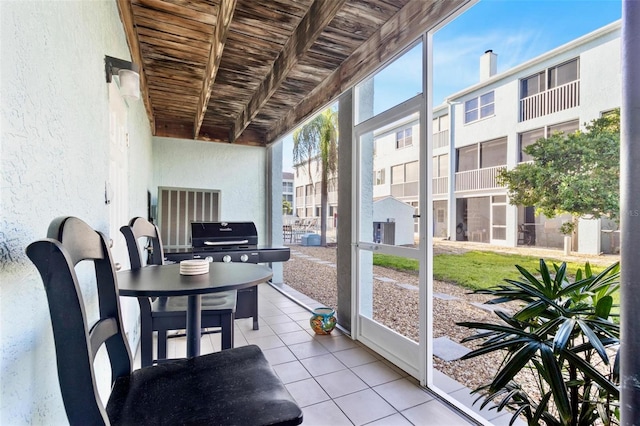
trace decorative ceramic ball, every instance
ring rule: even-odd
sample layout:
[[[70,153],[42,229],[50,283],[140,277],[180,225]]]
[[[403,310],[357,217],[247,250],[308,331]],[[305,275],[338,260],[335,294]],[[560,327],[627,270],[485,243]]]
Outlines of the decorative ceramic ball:
[[[323,335],[330,334],[336,325],[335,310],[329,307],[320,307],[313,310],[313,314],[310,320],[311,329],[312,328],[316,334]]]

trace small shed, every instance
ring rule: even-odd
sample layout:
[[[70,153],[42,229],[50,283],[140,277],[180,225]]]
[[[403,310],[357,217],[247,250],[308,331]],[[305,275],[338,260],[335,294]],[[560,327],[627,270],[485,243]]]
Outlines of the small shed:
[[[414,245],[414,207],[392,196],[388,196],[374,200],[373,207],[373,220],[374,224],[372,232],[373,232],[374,241],[384,243],[398,245]],[[393,240],[389,239],[392,232]],[[384,236],[386,230],[386,238]],[[377,234],[378,230],[381,233]]]

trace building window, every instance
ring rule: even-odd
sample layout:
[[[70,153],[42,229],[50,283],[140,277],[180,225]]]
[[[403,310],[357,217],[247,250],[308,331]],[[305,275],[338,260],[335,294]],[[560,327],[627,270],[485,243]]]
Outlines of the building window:
[[[419,165],[418,161],[413,161],[415,162],[406,163],[405,166],[405,182],[417,182],[419,179]]]
[[[457,149],[457,172],[463,172],[478,169],[478,148],[477,144],[475,144],[470,146]]]
[[[535,129],[527,132],[520,133],[518,136],[519,142],[519,148],[520,156],[519,161],[522,162],[532,161],[534,159],[524,151],[526,147],[534,143],[539,139],[544,137],[544,128],[539,129]]]
[[[532,76],[525,78],[521,80],[521,98],[523,98],[537,94],[546,90],[545,79],[545,72],[541,72]]]
[[[401,197],[414,196],[418,194],[419,186],[419,164],[418,160],[413,162],[400,164],[391,167],[391,195],[395,197]]]
[[[578,79],[579,75],[578,58],[572,60],[548,69],[548,85],[549,89],[563,85],[569,83]]]
[[[375,170],[374,173],[374,185],[381,185],[385,184],[385,169],[381,169],[379,170]]]
[[[579,129],[579,120],[573,120],[564,122],[521,133],[518,135],[519,145],[519,153],[520,157],[518,161],[523,162],[531,161],[534,159],[524,151],[526,147],[536,142],[538,139],[552,136],[555,132],[561,132],[567,134],[574,132]]]
[[[561,132],[567,135],[576,131],[579,129],[579,120],[573,120],[565,122],[548,126],[547,137],[552,136],[554,133]]]
[[[448,146],[449,142],[449,115],[444,115],[433,119],[432,129],[433,131],[433,147],[434,149]]]
[[[462,172],[485,168],[488,168],[506,165],[507,159],[507,138],[505,137],[480,143],[457,149],[457,172]]]
[[[412,127],[411,129],[410,127],[403,130],[396,132],[396,149],[405,148],[403,147],[411,146],[412,144]]]
[[[483,95],[476,97],[465,102],[465,124],[466,124],[491,116],[495,114],[494,99],[494,90]]]
[[[433,177],[435,178],[440,177],[444,177],[448,176],[449,162],[449,154],[442,154],[444,155],[433,156]]]
[[[288,193],[292,193],[293,191],[293,182],[283,182],[283,192]]]
[[[480,144],[480,168],[487,168],[506,165],[507,161],[507,137],[498,139],[490,141],[484,142]]]

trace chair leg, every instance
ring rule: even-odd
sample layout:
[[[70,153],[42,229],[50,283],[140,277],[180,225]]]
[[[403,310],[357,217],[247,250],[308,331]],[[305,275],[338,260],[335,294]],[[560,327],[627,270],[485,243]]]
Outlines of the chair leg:
[[[139,303],[141,314],[141,366],[145,367],[153,365],[153,338],[152,321],[150,313],[150,307],[148,298],[139,298]]]
[[[234,336],[234,313],[230,313],[221,316],[221,346],[222,350],[229,349],[233,348]]]
[[[158,330],[157,341],[157,359],[159,360],[166,359],[167,357],[167,330]]]
[[[258,317],[258,289],[257,287],[253,287],[252,295],[251,300],[252,309],[253,317],[253,330],[258,330],[259,328]]]

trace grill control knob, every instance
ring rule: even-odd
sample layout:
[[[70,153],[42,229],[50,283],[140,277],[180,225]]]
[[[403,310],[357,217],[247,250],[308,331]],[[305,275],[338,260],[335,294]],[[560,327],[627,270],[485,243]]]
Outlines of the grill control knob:
[[[242,254],[240,258],[241,262],[247,262],[248,260],[248,255],[246,254]]]
[[[213,257],[209,256],[208,256],[204,259],[210,263],[213,262]]]
[[[230,263],[231,261],[231,257],[230,255],[226,255],[221,259],[226,263]]]

